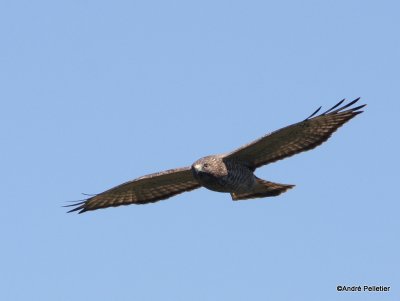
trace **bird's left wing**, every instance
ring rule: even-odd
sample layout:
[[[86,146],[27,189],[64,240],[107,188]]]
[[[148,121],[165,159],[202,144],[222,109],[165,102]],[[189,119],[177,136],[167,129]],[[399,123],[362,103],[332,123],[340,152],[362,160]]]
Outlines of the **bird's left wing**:
[[[86,211],[131,204],[145,204],[159,201],[165,199],[183,192],[192,190],[201,187],[197,180],[193,176],[189,166],[183,168],[173,169],[144,176],[117,186],[80,202],[65,207],[73,206],[77,207],[68,212],[78,211],[82,213]]]
[[[342,125],[364,111],[360,111],[365,105],[349,108],[359,100],[359,98],[341,107],[338,107],[345,101],[343,100],[322,114],[314,117],[321,108],[321,107],[305,120],[291,125],[273,132],[234,151],[225,155],[225,159],[234,159],[242,162],[252,169],[280,160],[298,153],[312,149],[323,143]]]

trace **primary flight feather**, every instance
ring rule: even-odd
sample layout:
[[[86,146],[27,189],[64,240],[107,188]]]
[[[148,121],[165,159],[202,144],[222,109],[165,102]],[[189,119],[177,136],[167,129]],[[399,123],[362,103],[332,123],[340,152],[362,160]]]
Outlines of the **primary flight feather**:
[[[181,193],[203,187],[219,192],[229,192],[233,200],[238,200],[274,196],[280,194],[295,186],[270,182],[258,178],[253,174],[256,168],[291,156],[298,153],[312,149],[323,143],[342,125],[362,112],[363,105],[352,107],[359,99],[358,98],[342,106],[344,99],[322,114],[315,116],[319,111],[321,107],[304,120],[273,132],[262,137],[229,153],[204,157],[194,162],[191,166],[169,170],[144,176],[120,185],[82,201],[68,206],[75,206],[70,212],[77,211],[81,213],[92,210],[123,205],[153,203]]]

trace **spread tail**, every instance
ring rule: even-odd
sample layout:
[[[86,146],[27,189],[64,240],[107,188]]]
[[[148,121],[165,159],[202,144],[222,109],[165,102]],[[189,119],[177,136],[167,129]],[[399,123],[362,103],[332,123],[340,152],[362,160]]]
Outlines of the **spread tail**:
[[[256,198],[268,197],[277,196],[285,192],[289,189],[293,188],[296,185],[288,185],[270,182],[258,178],[257,179],[256,178],[257,184],[253,190],[249,192],[241,193],[231,193],[232,200],[237,201],[235,200],[240,200]]]

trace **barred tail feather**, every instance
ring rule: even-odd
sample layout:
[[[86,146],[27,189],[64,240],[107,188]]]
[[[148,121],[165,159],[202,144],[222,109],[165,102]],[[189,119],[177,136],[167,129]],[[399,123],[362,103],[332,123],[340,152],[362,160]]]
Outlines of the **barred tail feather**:
[[[232,200],[234,200],[234,201],[247,199],[267,197],[277,196],[285,192],[289,189],[293,188],[296,185],[292,185],[275,183],[267,181],[257,178],[257,185],[252,191],[243,193],[231,193]]]

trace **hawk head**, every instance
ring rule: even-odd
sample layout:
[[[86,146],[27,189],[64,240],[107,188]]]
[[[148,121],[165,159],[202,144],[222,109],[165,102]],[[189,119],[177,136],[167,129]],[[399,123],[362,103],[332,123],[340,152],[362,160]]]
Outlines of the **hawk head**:
[[[223,161],[221,156],[208,156],[203,158],[202,158],[193,163],[191,167],[193,174],[195,178],[214,177],[221,177],[226,175],[227,173],[227,169]]]

